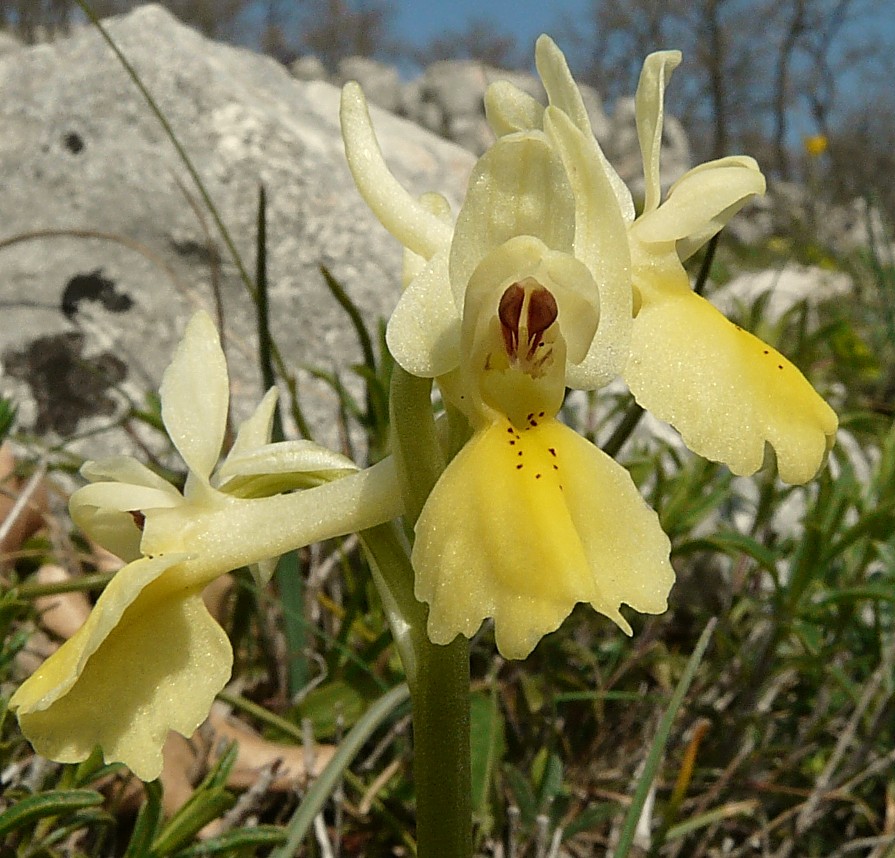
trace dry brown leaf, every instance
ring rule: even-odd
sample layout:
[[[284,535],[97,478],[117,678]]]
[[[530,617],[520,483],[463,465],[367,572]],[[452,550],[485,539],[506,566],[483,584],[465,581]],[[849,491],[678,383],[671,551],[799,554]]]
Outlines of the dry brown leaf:
[[[86,621],[91,609],[91,605],[85,594],[80,590],[52,595],[42,596],[35,599],[35,606],[40,622],[44,629],[64,640],[72,636]],[[35,574],[36,582],[43,585],[70,582],[74,577],[63,567],[53,564],[44,564]]]
[[[276,792],[291,791],[307,781],[306,751],[303,747],[266,740],[246,725],[230,716],[227,706],[218,702],[213,705],[205,730],[210,728],[214,736],[212,743],[213,753],[217,753],[223,740],[238,743],[237,759],[227,784],[240,789],[246,789],[253,784],[261,770],[274,764],[278,764],[275,778],[269,788]],[[330,745],[315,745],[312,754],[312,776],[317,777],[335,754],[336,748]]]
[[[43,526],[44,517],[48,509],[48,498],[45,485],[41,482],[32,493],[26,505],[20,510],[6,535],[0,542],[0,556],[18,551],[26,539]],[[16,457],[10,444],[6,442],[0,445],[0,523],[4,522],[12,511],[18,496],[25,482],[15,476]]]

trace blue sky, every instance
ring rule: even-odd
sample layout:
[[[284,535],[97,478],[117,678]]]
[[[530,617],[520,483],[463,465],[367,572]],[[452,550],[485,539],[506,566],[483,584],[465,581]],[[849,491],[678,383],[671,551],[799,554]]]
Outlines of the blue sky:
[[[521,48],[533,50],[534,40],[543,32],[554,32],[558,21],[564,16],[571,17],[579,15],[590,5],[588,0],[560,0],[556,2],[538,2],[534,0],[493,0],[487,3],[480,0],[454,0],[448,3],[437,0],[404,0],[395,4],[397,12],[395,22],[399,37],[415,44],[422,44],[438,36],[446,30],[460,29],[472,18],[490,20],[495,23],[497,31],[515,36]]]

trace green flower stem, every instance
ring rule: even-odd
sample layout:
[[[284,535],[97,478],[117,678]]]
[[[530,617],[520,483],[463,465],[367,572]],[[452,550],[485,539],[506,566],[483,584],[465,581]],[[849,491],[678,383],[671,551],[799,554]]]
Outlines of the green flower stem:
[[[440,646],[427,641],[419,656],[418,680],[411,688],[413,710],[414,770],[416,801],[418,858],[469,858],[472,853],[469,692],[470,682],[468,641],[459,635],[450,645]]]
[[[398,477],[405,506],[405,519],[410,527],[414,526],[429,495],[444,469],[446,464],[438,439],[432,412],[431,396],[432,380],[415,377],[396,365],[392,373],[389,403],[393,453],[397,466]]]
[[[373,573],[406,673],[412,701],[414,748],[414,775],[416,792],[418,853],[421,858],[468,858],[471,854],[471,817],[469,719],[469,661],[468,642],[460,636],[449,646],[434,645],[426,636],[426,607],[413,596],[413,572],[404,543],[394,525],[387,524],[362,532],[360,536],[371,562]]]
[[[406,550],[401,561],[398,551],[379,570],[392,581],[391,595],[404,606],[405,644],[413,649],[413,662],[405,662],[412,699],[418,858],[470,858],[472,851],[469,697],[469,643],[462,636],[446,647],[431,643],[425,632],[426,608],[412,596],[412,570]],[[416,378],[397,366],[393,370],[390,397],[392,444],[405,510],[405,522],[411,531],[446,463],[434,424],[431,401],[431,380]],[[402,572],[399,568],[402,562],[407,566]]]

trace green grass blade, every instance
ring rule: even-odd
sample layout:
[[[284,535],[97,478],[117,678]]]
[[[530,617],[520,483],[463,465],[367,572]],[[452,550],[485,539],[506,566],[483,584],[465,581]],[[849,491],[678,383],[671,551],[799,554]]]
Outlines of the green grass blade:
[[[64,816],[83,809],[100,805],[104,800],[102,795],[92,790],[57,790],[34,795],[21,800],[0,815],[0,838],[14,831],[47,817]]]
[[[633,843],[638,822],[659,767],[674,721],[707,648],[717,622],[714,617],[709,622],[699,639],[661,720],[647,758],[630,806],[627,812],[614,858],[626,858]]]
[[[288,838],[284,844],[272,853],[271,858],[292,858],[306,835],[316,815],[320,812],[354,757],[377,729],[409,698],[409,688],[405,683],[389,691],[373,704],[345,737],[335,755],[309,790],[287,826]]]

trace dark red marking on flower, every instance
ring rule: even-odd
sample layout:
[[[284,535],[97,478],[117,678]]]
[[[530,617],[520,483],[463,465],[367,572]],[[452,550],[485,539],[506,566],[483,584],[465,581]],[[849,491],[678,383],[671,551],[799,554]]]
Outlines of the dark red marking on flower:
[[[500,299],[498,307],[498,316],[507,354],[512,358],[518,358],[523,326],[526,332],[525,357],[530,360],[537,349],[543,345],[542,335],[554,322],[559,314],[554,296],[547,290],[529,278],[525,283],[529,285],[528,299],[526,304],[526,287],[520,282],[511,284],[504,292]],[[527,312],[523,320],[523,310]]]
[[[498,309],[498,316],[501,324],[501,328],[507,353],[512,356],[516,355],[518,348],[519,327],[525,295],[525,291],[519,283],[514,283],[507,288],[501,297]]]
[[[145,523],[145,515],[138,510],[133,510],[129,512],[137,528],[141,531],[143,531]]]
[[[520,463],[521,464],[517,464],[516,467],[517,470],[522,469],[523,465]]]
[[[550,447],[552,448],[548,448],[548,451],[552,456],[556,457],[557,455],[555,448]]]
[[[542,287],[533,290],[529,301],[528,314],[528,331],[530,340],[537,334],[541,334],[551,326],[558,316],[558,309],[554,296],[546,289]]]

